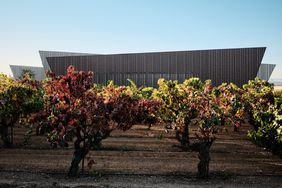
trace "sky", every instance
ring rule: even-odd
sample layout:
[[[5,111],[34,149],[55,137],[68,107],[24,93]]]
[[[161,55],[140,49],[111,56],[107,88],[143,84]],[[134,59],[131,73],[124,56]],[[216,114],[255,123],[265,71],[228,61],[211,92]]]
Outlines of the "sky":
[[[42,66],[38,50],[96,53],[100,54],[138,52],[169,51],[228,48],[257,47],[267,47],[263,63],[277,64],[271,79],[282,79],[282,0],[159,0],[60,0],[0,0],[0,72],[12,75],[8,65],[21,65]]]

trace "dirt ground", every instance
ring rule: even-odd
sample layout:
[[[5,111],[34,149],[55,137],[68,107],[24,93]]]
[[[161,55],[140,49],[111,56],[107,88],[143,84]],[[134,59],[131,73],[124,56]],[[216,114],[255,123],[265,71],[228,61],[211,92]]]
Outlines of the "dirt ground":
[[[86,168],[85,173],[78,178],[74,179],[66,179],[65,175],[70,163],[72,156],[72,147],[65,149],[51,149],[44,136],[32,136],[30,145],[22,146],[25,129],[21,128],[15,129],[15,147],[11,149],[0,148],[0,187],[239,187],[282,187],[282,160],[261,148],[258,147],[246,138],[246,131],[252,128],[247,124],[243,124],[239,132],[233,132],[231,128],[217,135],[217,138],[211,149],[210,178],[205,180],[196,178],[198,160],[197,153],[193,152],[184,152],[178,147],[179,143],[175,139],[174,132],[165,133],[161,126],[152,127],[149,131],[147,126],[134,126],[134,128],[126,132],[120,131],[113,132],[111,137],[103,141],[101,150],[91,152],[90,154],[95,163],[91,169]]]

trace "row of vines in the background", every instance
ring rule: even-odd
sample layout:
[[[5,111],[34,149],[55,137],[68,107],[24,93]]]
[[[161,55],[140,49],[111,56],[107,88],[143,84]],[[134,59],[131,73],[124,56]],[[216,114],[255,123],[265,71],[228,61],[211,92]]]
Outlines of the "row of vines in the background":
[[[254,126],[254,130],[249,131],[248,135],[253,141],[255,143],[263,147],[282,157],[282,98],[281,91],[274,91],[273,85],[267,82],[262,80],[256,79],[243,86],[245,92],[243,98],[246,100],[245,109],[249,116],[250,123]]]
[[[3,74],[0,74],[0,132],[3,143],[5,147],[11,147],[13,144],[13,127],[21,120],[25,120],[31,113],[40,111],[43,106],[43,101],[42,97],[43,95],[43,91],[40,83],[36,81],[31,79],[27,76],[20,80],[14,80]]]

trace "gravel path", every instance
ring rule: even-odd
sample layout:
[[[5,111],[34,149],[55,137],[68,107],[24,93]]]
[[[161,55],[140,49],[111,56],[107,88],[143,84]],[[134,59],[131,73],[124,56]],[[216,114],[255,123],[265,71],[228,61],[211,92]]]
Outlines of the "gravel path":
[[[2,171],[0,174],[0,187],[10,188],[11,187],[43,187],[48,187],[52,188],[59,187],[69,188],[96,187],[121,187],[144,188],[159,187],[166,188],[175,187],[179,188],[190,187],[257,187],[270,187],[277,188],[281,187],[282,176],[241,176],[229,174],[211,174],[210,178],[205,180],[199,179],[192,175],[175,174],[173,175],[156,175],[120,174],[86,175],[73,179],[69,179],[65,178],[64,174],[56,173],[38,173],[21,171],[17,172]]]

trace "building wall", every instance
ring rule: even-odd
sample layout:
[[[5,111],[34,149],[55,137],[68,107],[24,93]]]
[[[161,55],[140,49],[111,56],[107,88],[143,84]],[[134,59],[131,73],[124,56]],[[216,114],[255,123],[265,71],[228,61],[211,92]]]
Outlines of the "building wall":
[[[157,87],[157,80],[162,77],[167,79],[178,80],[181,82],[186,78],[193,77],[200,77],[202,80],[211,79],[216,86],[224,82],[232,82],[240,86],[249,80],[255,78],[259,69],[266,47],[261,47],[257,48],[248,48],[229,49],[207,50],[187,51],[165,52],[144,53],[128,54],[98,55],[73,56],[63,57],[47,57],[48,63],[52,71],[59,75],[65,74],[68,66],[73,65],[79,70],[94,72],[94,82],[104,84],[109,80],[113,80],[116,84],[120,85],[129,84],[126,80],[128,77],[140,85]]]
[[[26,66],[16,65],[10,65],[11,70],[14,78],[16,79],[20,79],[22,72],[24,69],[31,70],[35,75],[35,79],[37,80],[41,80],[45,79],[45,72],[43,67]]]
[[[274,64],[261,64],[261,65],[258,71],[257,76],[258,77],[264,80],[267,80],[268,81],[276,65]]]

